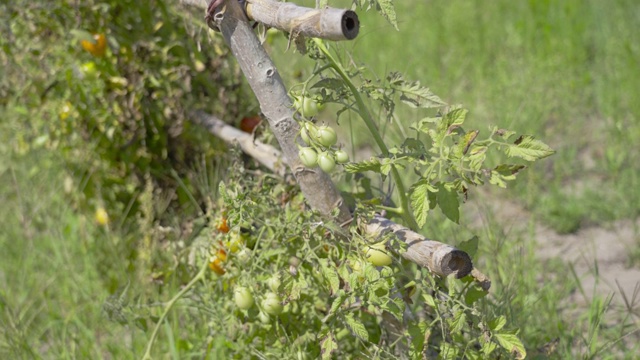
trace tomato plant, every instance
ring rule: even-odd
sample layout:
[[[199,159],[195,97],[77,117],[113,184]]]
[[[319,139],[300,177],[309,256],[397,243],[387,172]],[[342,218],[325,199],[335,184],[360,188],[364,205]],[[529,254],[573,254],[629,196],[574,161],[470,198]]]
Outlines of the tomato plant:
[[[277,315],[281,314],[283,309],[282,300],[278,295],[272,292],[268,292],[265,296],[261,303],[261,307],[263,311],[267,314],[272,315]]]

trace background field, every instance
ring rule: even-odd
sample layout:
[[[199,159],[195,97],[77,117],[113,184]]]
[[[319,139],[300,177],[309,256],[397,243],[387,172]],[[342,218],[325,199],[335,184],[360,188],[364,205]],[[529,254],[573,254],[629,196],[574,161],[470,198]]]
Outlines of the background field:
[[[481,239],[477,263],[493,279],[492,301],[506,309],[510,323],[521,329],[521,337],[532,356],[556,358],[633,358],[640,349],[639,251],[640,177],[640,85],[640,4],[635,0],[491,1],[397,1],[399,33],[375,13],[361,13],[361,34],[355,42],[341,45],[353,52],[355,63],[365,63],[380,77],[396,69],[425,85],[449,103],[460,103],[471,110],[470,126],[483,130],[494,124],[533,135],[551,145],[558,152],[525,172],[508,190],[475,192],[463,210],[465,219],[459,227],[436,218],[424,230],[434,238],[461,241],[476,233]],[[34,144],[25,150],[24,138],[38,139],[38,129],[22,119],[17,99],[22,94],[12,94],[11,100],[0,103],[0,279],[0,358],[139,358],[148,335],[139,329],[123,326],[106,318],[104,305],[119,303],[113,296],[137,275],[120,244],[129,238],[144,236],[132,226],[99,227],[93,221],[93,211],[69,206],[83,175],[64,164],[63,155]],[[284,51],[287,42],[281,38],[270,50],[289,84],[306,64],[299,54]],[[177,341],[159,345],[175,358],[189,356],[189,346]],[[419,112],[399,112],[398,121],[407,124],[419,118]],[[162,329],[167,339],[179,332],[180,325],[175,320]],[[3,25],[18,21],[7,12],[0,11]],[[367,138],[356,138],[357,148],[367,149]],[[7,68],[9,53],[5,50],[0,66]],[[170,284],[160,292],[175,293],[176,286]],[[603,260],[602,256],[612,248],[618,252]],[[402,136],[391,131],[387,136],[392,140]],[[194,339],[207,334],[190,334]],[[323,117],[331,122],[329,111]]]

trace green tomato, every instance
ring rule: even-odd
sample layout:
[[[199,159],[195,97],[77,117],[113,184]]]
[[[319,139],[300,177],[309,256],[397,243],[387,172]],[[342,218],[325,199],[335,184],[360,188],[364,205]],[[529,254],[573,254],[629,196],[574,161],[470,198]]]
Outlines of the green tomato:
[[[299,156],[302,163],[307,167],[311,168],[316,166],[318,162],[318,157],[316,151],[312,148],[308,147],[304,147],[299,150]]]
[[[260,311],[258,317],[261,322],[265,324],[269,324],[271,321],[271,319],[269,315],[268,315],[264,312]]]
[[[326,147],[330,147],[337,143],[337,136],[335,131],[333,128],[326,126],[322,126],[318,128],[316,136],[317,141],[322,145]]]
[[[301,130],[300,135],[305,144],[309,144],[311,143],[310,138],[307,131],[305,127],[304,126]]]
[[[246,310],[252,307],[254,303],[254,299],[249,289],[245,287],[237,287],[234,292],[234,300],[238,308]]]
[[[319,110],[319,108],[317,102],[313,99],[305,96],[302,100],[302,115],[305,117],[312,117],[318,114]]]
[[[271,292],[266,294],[265,298],[262,300],[261,304],[262,310],[266,313],[270,315],[279,315],[281,312],[282,314],[283,306],[281,303],[281,298],[276,294]]]
[[[339,164],[343,164],[348,162],[349,160],[349,156],[346,151],[342,150],[336,150],[334,154],[336,162]]]
[[[273,276],[267,280],[267,284],[270,290],[274,292],[275,293],[277,293],[281,284],[281,283],[280,279],[278,275],[275,275]]]
[[[294,103],[293,105],[297,112],[303,116],[309,118],[315,116],[319,112],[320,108],[317,101],[309,96],[301,95],[294,95]]]
[[[367,260],[371,263],[376,266],[386,266],[392,264],[392,259],[386,251],[385,244],[383,243],[379,243],[368,246],[365,252]]]
[[[332,156],[328,153],[326,152],[321,152],[317,158],[317,162],[320,168],[326,173],[330,173],[335,167],[335,161]]]

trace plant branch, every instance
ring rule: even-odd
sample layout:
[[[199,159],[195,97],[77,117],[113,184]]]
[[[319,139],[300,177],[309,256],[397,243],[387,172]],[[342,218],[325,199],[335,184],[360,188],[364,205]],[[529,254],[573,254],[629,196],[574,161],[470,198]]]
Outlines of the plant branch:
[[[349,88],[356,101],[359,112],[366,125],[383,155],[388,157],[389,151],[377,128],[375,123],[358,90],[339,62],[333,57],[320,39],[314,39],[314,41],[322,53],[326,56],[333,68]],[[391,174],[397,187],[399,196],[400,206],[404,211],[399,215],[407,222],[408,226],[414,230],[419,228],[410,210],[407,196],[403,181],[396,167],[391,165]]]
[[[471,274],[484,289],[488,290],[490,286],[489,279],[472,266],[471,259],[467,253],[452,246],[436,241],[427,239],[423,236],[405,227],[380,216],[375,216],[364,228],[365,232],[372,238],[382,237],[389,232],[408,245],[405,252],[398,251],[404,258],[428,269],[435,274],[442,276],[454,275],[457,279]],[[278,164],[282,162],[279,151],[257,141],[252,142],[252,137],[249,133],[235,132],[228,130],[231,126],[214,116],[201,112],[194,112],[190,118],[195,123],[204,126],[213,134],[230,144],[237,144],[244,150],[246,146],[250,148],[257,147],[265,149],[257,160],[269,169],[269,164]],[[265,159],[272,156],[272,159]]]
[[[149,340],[144,354],[142,358],[144,360],[151,359],[150,353],[153,345],[157,337],[160,327],[164,322],[169,312],[178,300],[187,292],[199,281],[204,278],[205,272],[208,266],[206,259],[205,259],[199,271],[193,279],[170,300],[165,307],[163,312],[156,325]]]

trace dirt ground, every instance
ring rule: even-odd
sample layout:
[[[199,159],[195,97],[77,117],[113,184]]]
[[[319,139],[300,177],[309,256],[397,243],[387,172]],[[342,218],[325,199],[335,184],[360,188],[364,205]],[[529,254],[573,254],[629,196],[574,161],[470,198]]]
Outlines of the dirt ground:
[[[617,221],[600,227],[585,227],[573,234],[560,234],[540,223],[535,223],[531,226],[531,215],[517,203],[501,200],[492,202],[488,209],[493,212],[493,217],[506,228],[509,234],[531,236],[537,241],[537,255],[542,259],[560,258],[568,264],[572,264],[576,273],[580,277],[586,298],[577,291],[570,300],[578,304],[587,306],[593,293],[604,296],[613,295],[612,304],[614,308],[632,308],[640,317],[640,267],[630,265],[630,253],[636,249],[640,243],[640,218],[635,222],[628,220]],[[474,225],[482,225],[483,216],[472,216]],[[477,206],[469,206],[479,211],[486,211],[486,204],[481,209]]]

